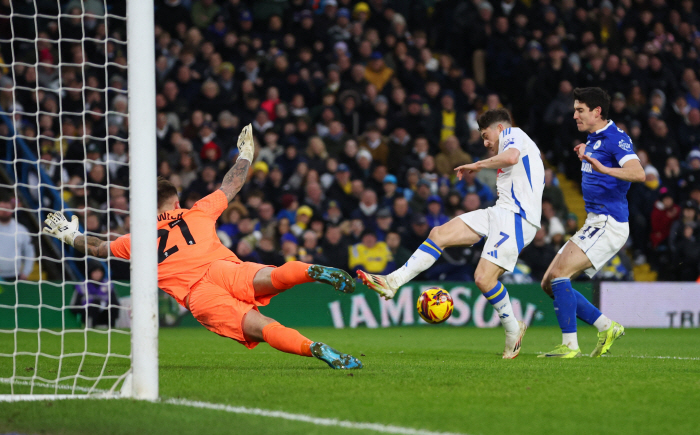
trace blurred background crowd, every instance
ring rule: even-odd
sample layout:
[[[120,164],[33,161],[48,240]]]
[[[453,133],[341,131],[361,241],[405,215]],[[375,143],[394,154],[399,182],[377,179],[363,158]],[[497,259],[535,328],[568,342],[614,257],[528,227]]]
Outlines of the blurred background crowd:
[[[237,157],[236,138],[242,126],[252,122],[258,147],[247,184],[220,219],[218,230],[222,242],[244,260],[276,265],[295,259],[342,268],[381,273],[402,265],[433,228],[462,213],[494,205],[496,171],[485,170],[457,181],[454,167],[488,157],[475,120],[487,109],[504,107],[539,146],[548,163],[541,228],[506,281],[538,282],[559,248],[583,223],[568,210],[560,184],[565,177],[578,183],[582,175],[573,147],[585,139],[572,121],[574,87],[601,86],[612,96],[610,118],[631,136],[648,178],[629,190],[631,241],[597,277],[608,280],[632,280],[632,265],[649,262],[664,280],[697,280],[700,270],[698,203],[700,199],[700,14],[693,0],[467,0],[155,0],[156,35],[156,53],[158,174],[171,180],[180,192],[183,209],[215,190]],[[127,87],[123,2],[113,2],[106,12],[102,0],[68,1],[58,20],[56,1],[14,2],[0,1],[0,15],[42,13],[39,20],[20,17],[0,19],[0,37],[16,41],[1,45],[0,106],[15,119],[3,118],[0,135],[8,138],[12,126],[41,159],[41,166],[54,185],[60,187],[68,207],[82,216],[88,233],[105,236],[128,232],[128,142]],[[471,280],[482,249],[475,247],[449,249],[421,279]],[[5,141],[0,156],[10,155],[13,141]],[[36,186],[43,175],[29,173],[30,185]]]

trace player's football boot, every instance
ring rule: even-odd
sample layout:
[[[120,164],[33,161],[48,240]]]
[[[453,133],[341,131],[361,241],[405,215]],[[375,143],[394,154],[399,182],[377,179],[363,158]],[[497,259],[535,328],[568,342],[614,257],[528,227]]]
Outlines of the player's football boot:
[[[319,282],[331,285],[337,291],[345,293],[353,293],[355,290],[355,282],[347,272],[336,268],[319,265],[311,265],[307,272],[309,277]]]
[[[506,359],[513,359],[517,357],[521,349],[521,343],[526,331],[527,327],[522,321],[518,321],[519,329],[515,334],[511,334],[506,331],[506,343],[502,358]]]
[[[577,358],[582,356],[580,348],[573,350],[567,346],[563,344],[558,346],[553,350],[544,354],[538,355],[538,358],[567,358],[565,359],[573,358]]]
[[[359,369],[363,367],[362,361],[348,354],[344,354],[329,346],[321,342],[313,342],[310,347],[313,356],[327,363],[332,369]]]
[[[371,274],[370,274],[360,270],[357,273],[358,276],[365,285],[376,292],[386,300],[392,299],[398,290],[398,288],[391,285],[388,280],[388,276]]]
[[[593,357],[599,357],[607,353],[614,341],[624,335],[625,335],[625,328],[620,324],[614,321],[613,320],[611,326],[606,331],[598,332],[598,342],[594,350],[590,356]]]

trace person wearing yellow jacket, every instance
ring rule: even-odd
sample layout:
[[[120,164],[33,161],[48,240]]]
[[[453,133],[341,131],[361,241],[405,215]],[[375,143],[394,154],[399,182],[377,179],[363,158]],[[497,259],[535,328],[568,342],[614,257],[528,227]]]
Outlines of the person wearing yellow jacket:
[[[361,242],[349,247],[349,269],[353,271],[362,270],[371,273],[383,273],[394,268],[394,263],[392,254],[385,242],[378,242],[375,232],[371,230],[365,230],[362,235]]]

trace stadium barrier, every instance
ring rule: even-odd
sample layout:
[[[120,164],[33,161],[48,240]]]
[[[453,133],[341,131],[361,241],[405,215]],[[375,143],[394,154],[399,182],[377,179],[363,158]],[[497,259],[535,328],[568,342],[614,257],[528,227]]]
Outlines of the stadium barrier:
[[[446,289],[452,294],[455,307],[452,315],[444,325],[486,328],[500,325],[498,317],[473,283],[419,282],[404,286],[393,300],[387,301],[379,298],[377,294],[362,285],[358,285],[356,292],[350,295],[340,294],[320,284],[313,283],[298,286],[273,298],[269,306],[259,308],[262,313],[273,318],[290,327],[331,326],[338,328],[406,326],[411,325],[426,325],[416,311],[416,300],[423,290],[436,285]],[[71,302],[72,292],[62,292],[59,284],[48,282],[36,283],[18,283],[17,293],[12,285],[0,284],[0,328],[59,328],[80,328],[80,321],[67,307]],[[551,300],[536,284],[509,284],[508,289],[516,317],[533,326],[557,324]],[[188,311],[180,306],[166,294],[160,291],[159,304],[160,326],[200,326]],[[129,284],[114,283],[122,307],[131,307]],[[575,287],[590,300],[594,291],[590,283],[580,283]],[[117,320],[117,327],[126,328],[130,326],[130,316],[122,315]],[[16,303],[20,304],[16,320],[13,311]]]

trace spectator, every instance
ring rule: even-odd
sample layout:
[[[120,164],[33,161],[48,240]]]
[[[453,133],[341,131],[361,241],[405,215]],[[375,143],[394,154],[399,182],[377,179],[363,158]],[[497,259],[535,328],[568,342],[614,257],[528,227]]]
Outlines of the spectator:
[[[431,195],[431,186],[429,182],[424,179],[420,179],[417,184],[417,189],[415,193],[412,197],[410,202],[410,206],[411,210],[419,213],[424,214],[427,208],[427,203],[428,199]]]
[[[385,239],[388,248],[391,253],[394,262],[397,266],[405,264],[409,259],[413,252],[408,251],[401,243],[401,235],[397,232],[392,231],[387,233]]]
[[[651,214],[651,229],[650,240],[653,248],[657,248],[661,244],[666,241],[670,233],[672,223],[680,217],[680,207],[674,203],[673,197],[666,188],[661,188],[659,192],[660,196],[658,201],[656,201],[655,206]]]
[[[284,258],[276,247],[274,242],[272,238],[264,237],[259,241],[256,250],[262,264],[264,264],[278,267],[284,264],[285,262]]]
[[[386,166],[390,151],[388,141],[386,138],[381,135],[381,131],[376,123],[371,123],[366,128],[365,138],[359,144],[360,148],[368,150],[371,154],[372,160]]]
[[[17,280],[27,280],[34,267],[36,257],[35,250],[29,231],[26,227],[15,219],[15,199],[7,191],[0,191],[0,236],[2,251],[0,254],[0,278],[6,282],[14,282]]]
[[[443,142],[442,146],[443,150],[435,157],[435,164],[438,173],[444,176],[451,177],[454,175],[454,169],[459,166],[466,164],[472,163],[472,159],[470,155],[462,150],[460,147],[459,141],[456,136],[452,135],[447,137]]]
[[[302,245],[299,249],[299,253],[300,261],[312,264],[326,264],[328,261],[325,256],[322,249],[318,243],[318,236],[316,232],[312,230],[306,230],[302,236]]]
[[[562,192],[557,183],[552,169],[545,169],[545,186],[543,192],[543,198],[549,200],[552,206],[555,210],[558,217],[562,220],[568,213],[568,209]]]
[[[463,179],[454,186],[464,197],[470,193],[475,193],[479,196],[480,202],[485,208],[495,203],[495,196],[490,187],[484,184],[477,178],[475,173],[469,172],[463,175]]]
[[[114,288],[114,284],[107,279],[103,266],[98,262],[94,261],[90,261],[88,265],[88,281],[75,285],[75,290],[70,303],[72,312],[76,315],[79,315],[82,323],[89,328],[99,327],[108,328],[114,328],[119,315],[119,309],[120,303]]]
[[[329,266],[345,270],[348,270],[349,262],[348,242],[344,238],[341,230],[338,225],[327,225],[325,237],[321,244],[325,258],[325,264]]]
[[[394,269],[395,265],[390,251],[385,242],[378,242],[376,233],[372,230],[366,230],[362,233],[361,242],[350,247],[349,250],[349,261],[348,266],[351,271],[355,272],[361,270],[371,273],[387,273]]]
[[[564,241],[565,227],[557,215],[552,203],[548,199],[543,199],[542,204],[542,217],[547,221],[548,231],[546,237],[547,243],[551,243],[558,250],[563,245]]]
[[[454,91],[448,89],[443,92],[440,101],[440,109],[434,113],[432,121],[431,135],[434,143],[442,143],[451,136],[455,136],[460,143],[466,143],[469,138],[469,128],[466,121],[466,115],[461,112],[455,111],[455,96]]]
[[[443,213],[443,205],[440,196],[436,195],[431,195],[427,201],[427,209],[426,218],[428,222],[428,226],[432,229],[434,227],[442,225],[448,222],[449,218]]]
[[[547,225],[543,224],[537,231],[532,242],[526,247],[522,251],[519,258],[530,267],[530,274],[533,280],[537,282],[542,280],[547,269],[554,258],[557,252],[552,244],[547,243],[548,231]]]
[[[370,57],[370,60],[365,70],[364,78],[370,83],[375,86],[378,92],[381,92],[384,87],[394,74],[394,71],[384,63],[383,56],[379,51],[373,51]]]

